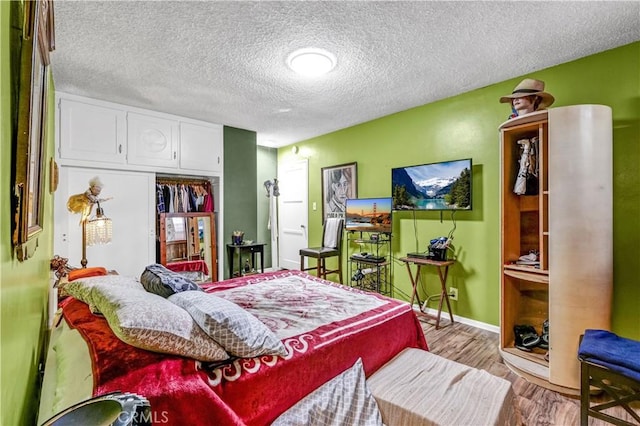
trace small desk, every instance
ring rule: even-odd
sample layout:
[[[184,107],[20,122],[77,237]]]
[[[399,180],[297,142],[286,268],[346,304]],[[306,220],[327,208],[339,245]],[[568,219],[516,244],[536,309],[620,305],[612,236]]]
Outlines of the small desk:
[[[227,255],[229,266],[230,277],[243,276],[242,261],[242,253],[251,253],[251,264],[254,270],[256,266],[255,261],[256,252],[260,254],[260,262],[261,272],[264,273],[264,249],[265,243],[253,243],[251,244],[227,244]],[[234,260],[236,252],[238,255],[238,268],[234,273]]]
[[[425,308],[428,302],[432,299],[439,298],[438,311],[436,319],[436,329],[438,329],[441,315],[443,300],[446,302],[450,318],[452,325],[454,322],[449,297],[446,287],[446,283],[449,267],[455,263],[455,260],[439,261],[427,259],[410,257],[404,257],[399,259],[406,264],[407,269],[413,289],[410,303],[413,307],[414,298],[417,298],[421,313],[425,313]],[[420,274],[422,266],[432,266],[436,268],[440,277],[441,290],[440,294],[430,296],[428,294],[426,300],[421,304],[418,292],[418,285],[421,276]],[[410,265],[414,263],[417,267],[414,275],[411,270]]]

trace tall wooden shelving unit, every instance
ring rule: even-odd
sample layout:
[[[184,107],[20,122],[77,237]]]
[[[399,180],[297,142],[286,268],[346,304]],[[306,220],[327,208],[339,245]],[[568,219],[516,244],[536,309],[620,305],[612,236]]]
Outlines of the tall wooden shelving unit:
[[[506,365],[518,374],[539,385],[568,394],[577,394],[579,387],[579,364],[577,358],[579,337],[587,328],[610,329],[612,284],[612,116],[610,107],[599,105],[577,105],[536,112],[509,120],[500,126],[501,157],[501,315],[499,351]],[[520,147],[517,142],[522,139],[538,138],[538,191],[518,196],[513,190],[519,167]],[[550,327],[549,361],[545,360],[546,351],[538,348],[528,353],[515,348],[514,324],[533,325],[540,334],[544,319],[549,319]],[[516,265],[517,259],[533,250],[539,252],[539,267]]]

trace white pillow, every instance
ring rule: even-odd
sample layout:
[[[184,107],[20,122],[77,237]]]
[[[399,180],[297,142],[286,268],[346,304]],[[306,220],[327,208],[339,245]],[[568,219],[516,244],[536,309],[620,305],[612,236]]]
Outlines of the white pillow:
[[[61,290],[63,294],[71,296],[89,305],[91,312],[96,313],[100,313],[100,311],[96,306],[91,296],[91,292],[94,287],[100,285],[107,285],[112,287],[137,289],[144,290],[143,286],[136,278],[124,275],[104,275],[102,276],[96,276],[77,279],[73,281],[63,283]]]
[[[115,335],[125,342],[133,346],[151,351],[179,355],[202,361],[209,362],[227,360],[229,356],[222,347],[207,335],[194,321],[188,312],[160,296],[148,292],[142,288],[128,288],[101,284],[93,286],[91,290],[90,298],[104,316]]]
[[[211,294],[200,291],[185,291],[169,296],[168,300],[186,310],[206,333],[223,347],[229,354],[245,358],[249,358],[264,355],[278,355],[283,356],[287,355],[287,351],[283,344],[267,326],[254,316],[234,303]]]

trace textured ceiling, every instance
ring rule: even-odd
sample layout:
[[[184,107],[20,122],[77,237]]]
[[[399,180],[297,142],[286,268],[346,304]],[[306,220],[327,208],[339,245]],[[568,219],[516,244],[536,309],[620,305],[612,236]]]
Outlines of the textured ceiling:
[[[283,146],[582,57],[640,40],[640,2],[588,2],[541,1],[527,2],[345,1],[229,2],[207,1],[55,1],[56,50],[51,54],[56,90],[256,131],[259,145]],[[313,80],[296,75],[286,65],[286,57],[297,48],[318,47],[335,53],[338,63],[333,72]]]

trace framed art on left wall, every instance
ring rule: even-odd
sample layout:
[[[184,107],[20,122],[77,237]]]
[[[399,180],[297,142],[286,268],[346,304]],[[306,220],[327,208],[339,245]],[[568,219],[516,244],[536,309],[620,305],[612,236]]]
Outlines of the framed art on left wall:
[[[14,157],[12,207],[14,214],[12,241],[18,261],[23,261],[30,257],[37,247],[37,236],[42,231],[43,219],[43,201],[46,161],[44,161],[46,132],[49,60],[49,52],[54,49],[53,14],[53,0],[39,0],[37,1],[23,1],[22,6],[23,26],[20,51],[18,94],[17,134],[14,143]],[[21,7],[17,1],[15,7]]]

